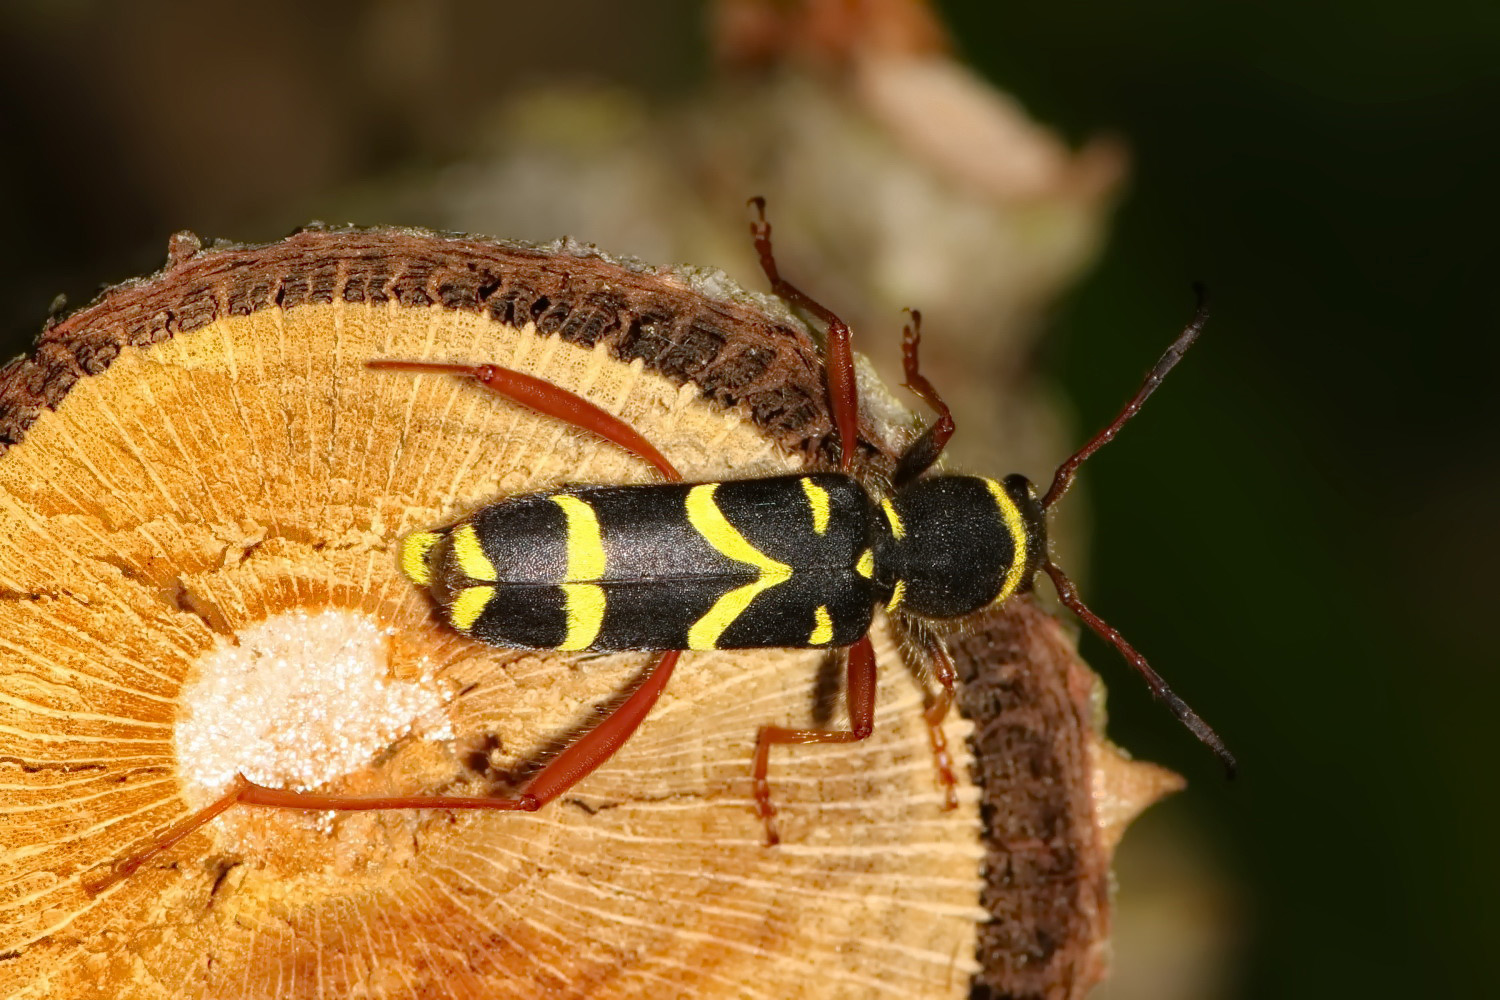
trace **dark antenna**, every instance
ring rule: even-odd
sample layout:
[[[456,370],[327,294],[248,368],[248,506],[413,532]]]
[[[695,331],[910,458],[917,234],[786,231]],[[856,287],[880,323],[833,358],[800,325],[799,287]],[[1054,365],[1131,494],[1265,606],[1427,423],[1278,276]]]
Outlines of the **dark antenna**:
[[[1042,567],[1051,578],[1062,602],[1103,639],[1115,646],[1144,679],[1153,695],[1165,703],[1182,724],[1217,755],[1230,778],[1234,777],[1237,767],[1237,761],[1218,735],[1187,703],[1177,696],[1143,656],[1125,640],[1121,633],[1089,609],[1078,596],[1075,586],[1062,570],[1049,559]]]
[[[1206,290],[1201,283],[1194,283],[1193,287],[1197,301],[1193,318],[1155,364],[1134,396],[1111,422],[1091,439],[1078,451],[1057,468],[1053,481],[1040,505],[1045,512],[1067,493],[1080,465],[1106,444],[1113,440],[1124,424],[1138,412],[1145,401],[1151,395],[1200,335],[1208,317]]]
[[[1114,646],[1143,678],[1154,696],[1165,703],[1182,724],[1218,756],[1230,777],[1236,772],[1237,762],[1218,735],[1187,703],[1177,696],[1143,656],[1115,629],[1086,606],[1079,597],[1072,581],[1049,557],[1042,567],[1052,580],[1062,602],[1100,637]],[[1112,421],[1058,468],[1051,485],[1040,505],[1047,511],[1068,491],[1081,464],[1114,438],[1125,423],[1134,416],[1201,333],[1208,317],[1206,294],[1203,285],[1194,283],[1197,304],[1193,318],[1152,368],[1135,395]]]

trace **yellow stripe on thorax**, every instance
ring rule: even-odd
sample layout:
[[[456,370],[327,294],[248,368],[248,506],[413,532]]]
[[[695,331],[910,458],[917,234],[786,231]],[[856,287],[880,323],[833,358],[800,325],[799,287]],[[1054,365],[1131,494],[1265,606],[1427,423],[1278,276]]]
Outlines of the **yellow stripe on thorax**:
[[[1012,595],[1020,584],[1026,567],[1028,538],[1024,519],[1019,508],[1000,483],[990,479],[983,479],[999,509],[1001,518],[1011,538],[1013,546],[1012,560],[999,593],[992,603],[997,604],[1002,603]]]
[[[607,601],[603,588],[595,583],[604,573],[606,561],[601,529],[596,513],[583,499],[569,494],[555,494],[549,498],[562,509],[566,520],[567,542],[567,567],[565,580],[560,586],[564,592],[567,635],[557,648],[566,651],[586,649],[593,643],[602,627]]]
[[[880,504],[881,508],[890,525],[894,538],[899,541],[905,538],[905,531],[904,526],[890,499],[881,499]]]
[[[808,478],[802,477],[800,481],[811,508],[814,528],[815,533],[820,536],[826,533],[830,517],[831,509],[830,497],[826,490]]]
[[[472,523],[463,523],[452,532],[452,547],[460,569],[470,579],[489,582],[496,582],[497,578],[496,570],[484,551]]]
[[[873,578],[874,566],[874,559],[872,550],[866,548],[858,559],[856,566],[856,570],[859,574],[867,579]]]
[[[759,594],[792,577],[792,567],[767,556],[752,545],[724,516],[712,498],[719,484],[709,483],[693,487],[687,495],[685,507],[690,524],[715,550],[732,560],[750,565],[760,570],[757,579],[722,595],[704,616],[692,625],[688,633],[688,648],[694,650],[714,649],[722,634]]]
[[[906,584],[904,580],[899,579],[895,582],[892,595],[885,607],[887,613],[894,612],[900,605],[904,598]]]
[[[443,537],[439,532],[412,532],[402,540],[400,548],[400,569],[413,582],[421,586],[429,586],[432,581],[431,567],[428,562],[431,551]]]

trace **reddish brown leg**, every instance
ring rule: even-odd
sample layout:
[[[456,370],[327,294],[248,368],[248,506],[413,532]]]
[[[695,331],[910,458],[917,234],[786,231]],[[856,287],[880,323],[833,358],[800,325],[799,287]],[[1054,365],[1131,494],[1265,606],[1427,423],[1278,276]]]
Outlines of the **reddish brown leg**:
[[[483,809],[509,811],[535,811],[558,797],[609,759],[631,737],[657,701],[674,670],[681,651],[667,651],[631,694],[603,721],[557,755],[513,798],[424,795],[390,796],[353,796],[298,792],[261,786],[239,775],[228,793],[217,801],[170,828],[142,850],[112,865],[103,877],[85,882],[86,891],[95,894],[132,875],[142,864],[165,851],[233,805],[246,804],[305,810],[359,811],[397,809]]]
[[[147,847],[109,865],[98,875],[85,875],[82,888],[90,895],[96,895],[130,876],[146,862],[170,849],[183,839],[238,802],[241,794],[249,782],[241,776],[237,775],[229,791],[213,803],[177,823],[155,838]]]
[[[955,424],[949,408],[926,377],[920,373],[919,350],[921,331],[921,312],[909,309],[911,320],[903,329],[903,364],[907,388],[938,413],[938,418],[905,451],[900,458],[893,481],[897,489],[916,479],[936,462],[954,433]]]
[[[862,741],[872,733],[876,690],[876,664],[871,641],[867,635],[850,647],[847,656],[847,682],[846,697],[851,730],[805,730],[766,726],[759,728],[753,769],[754,795],[758,813],[765,825],[767,847],[775,845],[780,839],[774,825],[775,808],[771,804],[767,775],[770,747],[779,744],[844,743]]]
[[[929,698],[924,714],[939,784],[945,795],[945,809],[957,808],[956,778],[942,725],[946,718],[955,696],[956,669],[943,641],[935,635],[925,634],[922,639],[932,671],[932,676],[939,689],[937,693]]]
[[[827,325],[825,360],[827,385],[840,447],[839,470],[849,473],[857,447],[858,401],[850,330],[846,323],[829,309],[780,276],[773,254],[771,240],[771,226],[766,219],[764,197],[750,199],[758,215],[750,228],[761,266],[775,294],[810,312]]]
[[[545,415],[554,417],[604,438],[653,465],[668,480],[676,481],[682,478],[672,464],[633,427],[584,398],[539,378],[491,364],[470,365],[392,360],[373,360],[365,363],[370,369],[446,374],[470,377],[500,395]]]

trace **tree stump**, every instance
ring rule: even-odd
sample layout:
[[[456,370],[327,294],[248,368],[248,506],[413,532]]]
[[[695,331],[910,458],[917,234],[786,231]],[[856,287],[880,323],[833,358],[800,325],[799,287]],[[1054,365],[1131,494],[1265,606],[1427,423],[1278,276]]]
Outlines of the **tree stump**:
[[[651,469],[609,445],[451,378],[365,370],[374,357],[499,363],[576,390],[635,425],[693,481],[773,474],[825,462],[829,422],[817,342],[778,302],[737,290],[714,271],[661,270],[568,244],[534,247],[402,230],[306,231],[269,246],[203,249],[182,235],[160,275],[121,286],[43,332],[35,353],[0,372],[0,812],[0,992],[16,997],[847,997],[1080,996],[1102,973],[1110,852],[1123,822],[1176,781],[1150,765],[1126,765],[1098,736],[1095,683],[1055,621],[1025,599],[991,615],[954,643],[966,684],[946,732],[961,772],[960,808],[944,810],[921,716],[922,695],[882,623],[874,631],[882,677],[874,737],[857,745],[778,748],[771,768],[784,843],[767,849],[751,801],[750,759],[756,725],[842,717],[822,652],[787,650],[687,654],[664,698],[624,750],[567,796],[537,814],[418,811],[322,814],[237,806],[127,879],[91,893],[100,871],[216,795],[238,771],[262,783],[356,794],[414,791],[477,794],[514,787],[622,693],[652,654],[581,655],[485,648],[444,628],[424,593],[400,575],[394,550],[405,532],[448,523],[496,496],[579,482],[650,482]],[[864,467],[878,475],[913,425],[867,376]]]

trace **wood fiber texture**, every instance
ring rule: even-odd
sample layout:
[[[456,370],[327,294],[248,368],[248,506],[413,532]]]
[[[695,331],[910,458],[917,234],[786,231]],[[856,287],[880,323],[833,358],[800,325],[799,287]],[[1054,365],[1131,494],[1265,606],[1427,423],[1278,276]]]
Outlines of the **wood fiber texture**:
[[[433,236],[417,230],[308,230],[272,245],[196,252],[179,237],[173,265],[161,277],[122,284],[96,303],[45,330],[32,357],[17,360],[0,372],[0,442],[17,442],[43,408],[55,406],[82,375],[102,373],[125,346],[146,346],[222,319],[261,311],[335,303],[429,307],[478,313],[506,326],[534,324],[538,332],[586,347],[603,342],[618,361],[647,360],[653,370],[677,382],[691,379],[705,395],[726,406],[744,406],[760,426],[775,434],[783,445],[805,447],[828,431],[818,351],[801,330],[771,320],[753,307],[695,294],[678,277],[648,269],[632,269],[583,251],[569,253],[481,239]]]

